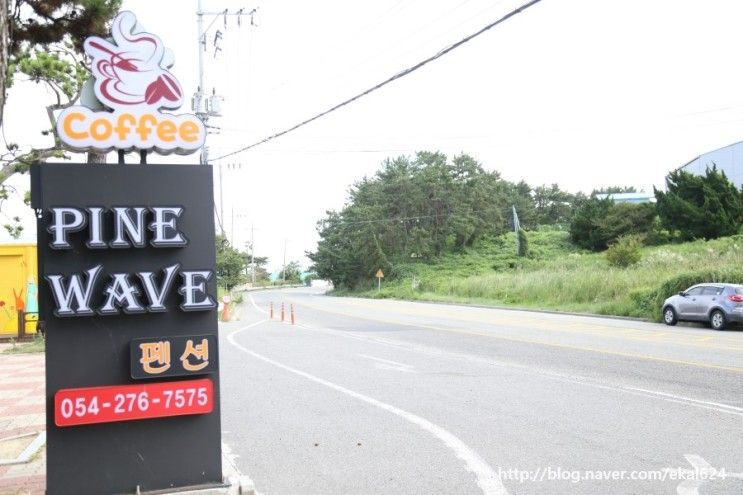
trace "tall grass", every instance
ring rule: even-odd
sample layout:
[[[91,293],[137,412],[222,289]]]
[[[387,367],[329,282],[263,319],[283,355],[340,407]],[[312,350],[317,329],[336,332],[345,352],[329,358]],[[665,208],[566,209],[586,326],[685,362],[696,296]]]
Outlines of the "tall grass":
[[[13,340],[11,341],[12,345],[3,351],[4,354],[13,354],[36,353],[45,352],[45,340],[43,335],[36,333],[32,342],[18,343]]]
[[[513,234],[477,247],[470,252],[447,256],[435,264],[407,266],[404,272],[414,274],[419,282],[415,290],[407,276],[390,284],[382,292],[368,291],[367,296],[464,301],[549,309],[657,318],[661,309],[657,307],[672,289],[662,285],[666,281],[680,276],[679,283],[695,283],[711,278],[730,278],[730,282],[743,283],[743,235],[713,240],[643,248],[641,262],[628,268],[611,267],[603,253],[590,253],[578,251],[568,243],[566,232],[552,231],[547,233],[529,232],[532,258],[524,260],[516,257]]]

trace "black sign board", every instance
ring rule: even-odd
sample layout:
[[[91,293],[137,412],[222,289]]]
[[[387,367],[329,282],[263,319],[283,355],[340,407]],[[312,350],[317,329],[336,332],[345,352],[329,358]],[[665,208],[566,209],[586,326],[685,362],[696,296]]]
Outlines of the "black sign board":
[[[217,348],[217,335],[197,335],[195,336],[175,336],[132,340],[130,344],[130,365],[132,379],[145,379],[178,376],[186,376],[215,373],[218,369],[217,355],[212,351]]]
[[[121,165],[41,164],[32,166],[32,203],[38,218],[39,295],[40,317],[46,324],[47,465],[47,494],[72,494],[135,493],[177,487],[218,485],[222,484],[218,362],[212,170],[209,166],[181,165]],[[170,342],[174,368],[190,367],[186,376],[163,375],[146,381],[133,379],[131,346],[144,343]]]

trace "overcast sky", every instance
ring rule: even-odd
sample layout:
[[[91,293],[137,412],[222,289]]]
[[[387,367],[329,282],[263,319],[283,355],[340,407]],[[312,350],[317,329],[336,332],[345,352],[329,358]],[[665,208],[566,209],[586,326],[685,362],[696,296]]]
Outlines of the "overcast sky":
[[[466,152],[511,181],[525,180],[532,185],[557,183],[566,190],[587,192],[606,185],[631,185],[647,191],[662,185],[665,174],[702,153],[743,139],[743,75],[741,31],[743,4],[740,0],[545,0],[411,75],[289,135],[221,161],[223,198],[220,202],[219,172],[215,166],[215,201],[224,211],[224,226],[238,248],[244,249],[254,224],[256,255],[269,255],[272,269],[280,268],[286,238],[287,260],[304,260],[304,252],[316,248],[315,224],[327,210],[343,207],[350,184],[375,172],[385,158],[422,150],[438,150],[450,155]],[[214,158],[298,123],[414,64],[498,18],[523,2],[508,0],[422,0],[326,1],[274,0],[255,3],[203,0],[205,12],[258,8],[254,26],[245,18],[239,28],[235,18],[206,16],[208,51],[204,53],[206,88],[224,96],[224,117],[209,121],[223,130],[206,140]],[[198,81],[196,0],[124,0],[124,8],[134,12],[143,26],[160,37],[176,56],[173,71],[188,95],[194,93]],[[46,121],[42,102],[51,96],[39,85],[21,82],[10,91],[5,118],[5,139],[24,145],[48,143],[37,131]],[[189,157],[157,157],[149,162],[198,162],[196,154]],[[0,218],[22,211],[17,203],[3,205]],[[25,240],[33,241],[32,215],[27,211]],[[218,29],[224,34],[217,57],[212,42]],[[21,190],[27,187],[27,176],[11,181]]]

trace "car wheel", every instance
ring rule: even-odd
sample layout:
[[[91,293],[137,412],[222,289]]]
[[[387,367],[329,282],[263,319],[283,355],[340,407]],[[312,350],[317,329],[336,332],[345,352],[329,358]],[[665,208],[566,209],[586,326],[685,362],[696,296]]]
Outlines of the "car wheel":
[[[725,330],[727,323],[726,318],[723,312],[719,310],[714,310],[710,316],[710,324],[713,329],[718,330]]]
[[[675,310],[670,306],[663,309],[663,320],[666,325],[673,326],[678,322],[678,318]]]

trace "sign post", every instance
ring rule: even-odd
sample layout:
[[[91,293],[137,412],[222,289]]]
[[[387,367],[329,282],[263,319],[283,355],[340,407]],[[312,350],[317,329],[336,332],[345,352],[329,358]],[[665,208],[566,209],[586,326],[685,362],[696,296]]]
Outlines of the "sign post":
[[[222,478],[212,168],[194,165],[56,164],[32,164],[32,205],[37,214],[40,316],[46,327],[47,494],[137,493],[187,487],[224,487]],[[113,22],[111,41],[95,37],[85,40],[85,50],[92,60],[94,92],[104,111],[74,105],[61,112],[57,124],[58,137],[67,147],[76,151],[124,151],[190,153],[202,147],[206,133],[202,122],[194,116],[162,113],[160,108],[175,109],[183,102],[182,89],[169,70],[174,58],[155,35],[145,32],[131,12],[121,12]]]
[[[381,279],[384,278],[384,274],[381,268],[379,268],[375,276],[378,280],[378,291],[381,291]]]

